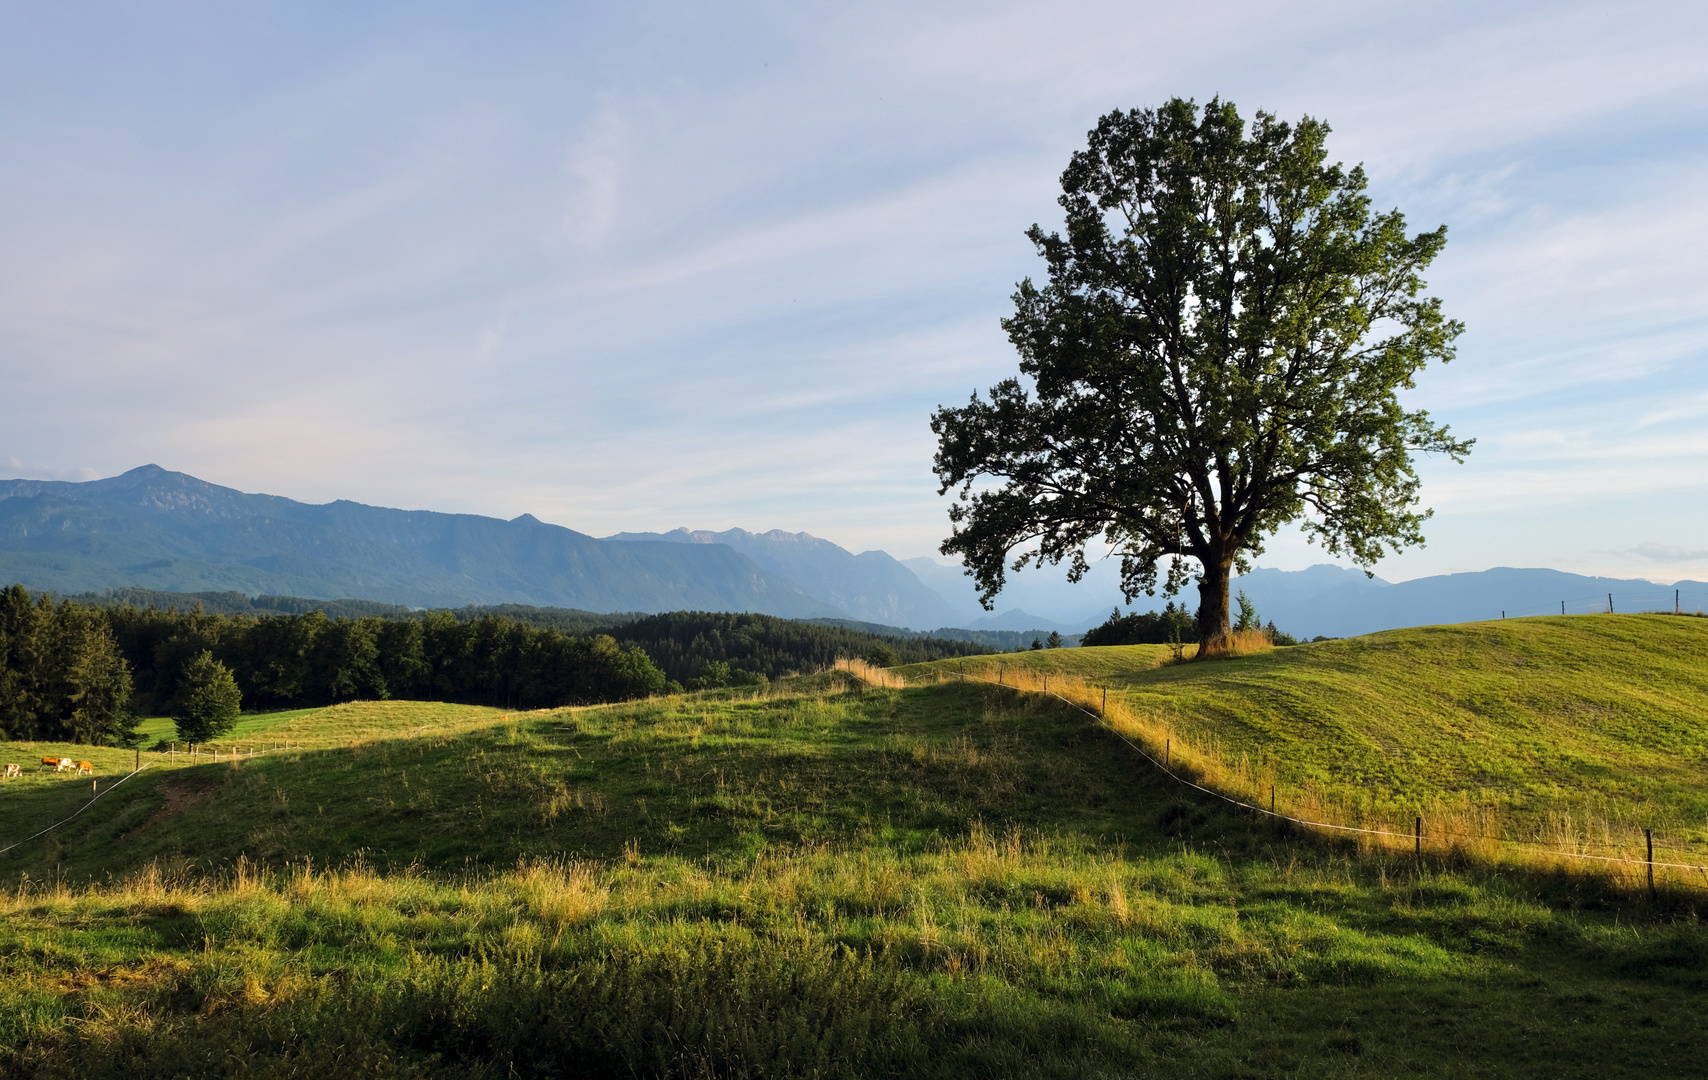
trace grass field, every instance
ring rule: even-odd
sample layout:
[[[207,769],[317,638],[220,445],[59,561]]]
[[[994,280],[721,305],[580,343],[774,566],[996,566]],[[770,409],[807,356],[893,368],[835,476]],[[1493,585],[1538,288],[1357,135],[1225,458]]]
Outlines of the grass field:
[[[1175,753],[1264,805],[1274,783],[1281,809],[1334,814],[1348,823],[1391,822],[1408,831],[1414,815],[1423,814],[1427,827],[1449,827],[1572,846],[1586,852],[1638,852],[1648,827],[1671,857],[1703,862],[1708,854],[1708,620],[1654,615],[1594,615],[1526,619],[1391,631],[1359,638],[1270,650],[1232,660],[1166,666],[1167,648],[1156,646],[1078,649],[971,658],[901,671],[917,677],[940,671],[962,671],[1040,686],[1045,672],[1096,700],[1106,686],[1114,709],[1152,742],[1172,736]]]
[[[1703,1075],[1697,1043],[1708,951],[1694,896],[1663,891],[1658,903],[1590,876],[1523,871],[1441,854],[1417,860],[1277,828],[1162,778],[1110,732],[1052,699],[969,681],[857,691],[833,672],[746,697],[734,692],[519,716],[438,704],[364,703],[280,717],[269,733],[302,749],[253,758],[146,769],[61,831],[0,857],[0,1067],[13,1075],[856,1076],[1522,1077]],[[1368,700],[1406,668],[1378,637],[1209,664],[1156,668],[1142,651],[1065,650],[996,662],[1058,665],[1053,675],[1105,680],[1136,702],[1171,701],[1182,730],[1235,743],[1239,681],[1277,693],[1321,680],[1328,701]],[[0,790],[7,835],[54,820],[48,796],[88,784],[40,777]],[[1651,782],[1613,762],[1605,784],[1616,794]],[[1479,663],[1475,641],[1455,647],[1460,668]],[[1624,648],[1610,620],[1607,641],[1588,641],[1603,654]],[[1435,708],[1420,688],[1407,715]],[[1585,641],[1525,646],[1571,652]],[[1461,781],[1444,765],[1439,790]]]

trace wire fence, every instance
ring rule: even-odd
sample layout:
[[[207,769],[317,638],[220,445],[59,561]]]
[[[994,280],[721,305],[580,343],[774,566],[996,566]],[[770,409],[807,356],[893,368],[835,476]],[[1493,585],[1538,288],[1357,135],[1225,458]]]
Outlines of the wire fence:
[[[211,763],[218,761],[234,762],[238,760],[294,749],[292,744],[274,744],[267,748],[259,748],[254,744],[248,745],[246,754],[243,746],[227,745],[224,750],[225,758],[216,757],[220,750],[207,748],[199,744],[193,744],[197,752],[185,751],[180,753],[175,750],[158,753],[148,761],[142,761],[139,750],[135,769],[102,789],[96,786],[90,799],[70,815],[22,839],[0,848],[0,855],[47,835],[77,818],[118,787],[152,766],[176,764],[175,757],[185,757],[189,765],[202,764],[205,757]]]
[[[1162,758],[1108,721],[1106,701],[1102,708],[1076,700],[1048,688],[1047,680],[1040,690],[1005,681],[1001,673],[994,679],[979,673],[954,672],[959,681],[974,681],[1020,693],[1042,693],[1089,717],[1118,738],[1162,774],[1178,784],[1244,810],[1309,829],[1356,834],[1411,843],[1420,857],[1426,840],[1433,842],[1436,837],[1498,845],[1514,845],[1550,857],[1616,865],[1646,870],[1649,894],[1655,896],[1654,870],[1665,869],[1694,872],[1703,876],[1702,884],[1678,877],[1668,884],[1708,892],[1708,865],[1654,860],[1655,838],[1651,830],[1644,830],[1649,857],[1641,860],[1622,856],[1594,855],[1560,849],[1558,845],[1494,835],[1435,831],[1426,836],[1421,815],[1413,832],[1357,826],[1294,816],[1277,810],[1274,804],[1267,808],[1196,782],[1173,767],[1166,742]],[[838,663],[838,668],[871,685],[893,687],[909,685],[906,679],[883,669],[874,669],[860,662]],[[1583,843],[1579,845],[1616,850],[1624,845]]]
[[[1517,618],[1550,615],[1589,614],[1602,613],[1629,614],[1656,613],[1697,614],[1708,611],[1708,589],[1657,586],[1651,590],[1622,589],[1563,598],[1556,603],[1499,610],[1501,618]]]

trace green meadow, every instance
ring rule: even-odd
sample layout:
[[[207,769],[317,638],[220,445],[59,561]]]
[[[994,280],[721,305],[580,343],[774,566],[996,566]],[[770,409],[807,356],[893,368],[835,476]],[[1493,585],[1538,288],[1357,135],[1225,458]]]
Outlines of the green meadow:
[[[1454,827],[1532,841],[1576,843],[1586,851],[1636,853],[1647,827],[1669,855],[1708,863],[1708,619],[1659,615],[1594,615],[1521,619],[1390,631],[1358,638],[1271,649],[1225,662],[1170,664],[1166,646],[1092,648],[968,658],[899,670],[917,677],[944,670],[1039,685],[1046,672],[1096,702],[1105,687],[1111,703],[1153,738],[1158,731],[1206,757],[1207,770],[1267,805],[1270,784],[1275,784],[1279,810],[1338,813],[1350,822],[1448,819]]]
[[[292,748],[237,760],[159,758],[58,831],[0,855],[0,1071],[14,1076],[274,1076],[1567,1077],[1703,1075],[1697,1038],[1708,963],[1699,892],[1667,881],[1654,899],[1619,879],[1432,848],[1422,859],[1277,824],[1178,785],[1084,713],[1048,696],[956,677],[1030,665],[1170,725],[1201,752],[1263,764],[1285,787],[1357,790],[1398,807],[1490,788],[1517,822],[1562,799],[1700,824],[1701,727],[1708,620],[1586,617],[1407,631],[1175,667],[1144,646],[960,659],[908,670],[916,686],[871,689],[838,671],[741,690],[536,713],[393,701],[249,718],[227,744]],[[35,773],[0,789],[5,845],[88,802],[90,780]],[[107,784],[133,755],[83,749]],[[6,744],[28,767],[50,748]]]

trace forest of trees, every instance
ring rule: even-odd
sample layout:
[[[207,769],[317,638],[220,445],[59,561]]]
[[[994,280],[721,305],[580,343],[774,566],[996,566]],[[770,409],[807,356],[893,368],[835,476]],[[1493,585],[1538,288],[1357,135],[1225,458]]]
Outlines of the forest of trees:
[[[1147,644],[1176,644],[1193,642],[1198,627],[1195,617],[1171,600],[1162,612],[1131,613],[1123,616],[1117,607],[1106,622],[1086,632],[1079,642],[1084,646],[1097,646]],[[1237,598],[1239,616],[1232,628],[1238,631],[1263,631],[1273,644],[1290,646],[1299,643],[1294,636],[1279,631],[1273,621],[1264,626],[1253,603],[1241,589]]]
[[[223,614],[171,605],[141,607],[104,597],[99,604],[36,595],[17,584],[0,591],[0,738],[128,746],[136,716],[172,714],[186,694],[185,672],[197,663],[217,662],[235,678],[245,711],[315,706],[356,699],[433,700],[523,709],[623,700],[680,689],[682,684],[716,686],[819,670],[842,658],[868,655],[881,642],[903,663],[989,651],[977,644],[921,638],[902,639],[760,615],[687,612],[640,617],[604,616],[611,623],[597,627],[589,614],[558,609],[443,610],[335,618],[318,609],[295,614]]]
[[[1087,631],[1081,638],[1081,646],[1100,646],[1192,642],[1196,640],[1197,626],[1194,616],[1170,600],[1162,612],[1151,611],[1142,613],[1134,612],[1123,616],[1117,607],[1106,622]]]
[[[177,678],[188,659],[205,650],[233,672],[242,690],[245,710],[312,706],[353,699],[435,700],[523,709],[627,699],[665,691],[667,679],[642,650],[622,648],[607,635],[578,637],[492,615],[465,622],[446,610],[399,618],[330,618],[318,611],[292,616],[225,616],[115,606],[104,611],[120,650],[132,667],[139,710],[164,712],[177,692]]]
[[[1027,649],[1031,641],[1048,636],[1051,631],[1040,628],[1018,631],[942,627],[926,631],[916,631],[856,620],[829,618],[801,620],[816,625],[837,626],[890,638],[938,639],[947,641],[968,642],[982,646],[993,652],[1021,651]],[[1068,635],[1062,639],[1065,646],[1079,645],[1079,635]]]
[[[304,707],[360,698],[450,701],[521,709],[628,699],[666,691],[669,681],[643,650],[620,646],[606,634],[578,637],[490,615],[466,621],[444,610],[411,617],[329,618],[320,610],[298,615],[227,615],[58,601],[15,585],[0,592],[0,738],[127,745],[136,716],[172,712],[186,667],[205,652],[236,676],[245,710]]]
[[[881,644],[893,651],[900,663],[914,663],[949,657],[987,653],[992,650],[975,643],[924,637],[899,637],[860,631],[836,625],[753,614],[678,612],[641,617],[604,631],[626,644],[643,648],[671,679],[685,683],[700,675],[703,666],[714,661],[728,663],[732,668],[772,678],[825,668],[842,658],[865,657]]]
[[[9,739],[63,741],[88,744],[128,745],[132,728],[132,672],[102,611],[73,603],[33,599],[20,585],[0,591],[0,736]]]
[[[89,606],[106,607],[125,606],[191,613],[199,607],[204,613],[231,615],[299,615],[319,610],[330,618],[378,616],[389,618],[420,617],[422,611],[404,606],[357,599],[332,600],[273,595],[250,596],[236,591],[204,592],[173,592],[130,587],[72,595],[64,598]],[[525,624],[556,629],[571,633],[584,633],[595,628],[609,628],[641,616],[637,614],[601,614],[578,609],[510,604],[498,604],[446,609],[462,621],[473,621],[487,615],[505,616]]]

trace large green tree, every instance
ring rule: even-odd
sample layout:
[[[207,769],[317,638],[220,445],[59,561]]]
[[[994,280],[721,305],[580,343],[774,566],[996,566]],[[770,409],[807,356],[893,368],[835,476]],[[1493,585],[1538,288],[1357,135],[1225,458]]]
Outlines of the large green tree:
[[[233,729],[240,714],[241,691],[232,673],[207,650],[195,656],[187,663],[181,676],[172,714],[178,739],[198,744],[225,735]]]
[[[1398,210],[1372,214],[1363,170],[1326,163],[1327,124],[1307,118],[1292,126],[1260,111],[1249,128],[1231,103],[1172,100],[1160,108],[1104,116],[1062,176],[1065,234],[1028,230],[1049,271],[1045,287],[1022,281],[1004,327],[1020,355],[1020,375],[933,416],[941,492],[958,489],[944,554],[961,554],[988,608],[1010,567],[1067,562],[1070,580],[1085,574],[1087,545],[1101,538],[1119,558],[1127,599],[1156,591],[1161,565],[1169,595],[1197,576],[1200,656],[1221,651],[1229,637],[1229,583],[1280,526],[1299,520],[1309,538],[1367,568],[1389,550],[1423,542],[1412,453],[1428,450],[1461,459],[1472,446],[1396,399],[1430,360],[1448,361],[1461,328],[1425,293],[1422,272],[1444,247],[1446,227],[1410,235]]]
[[[67,611],[65,697],[68,708],[64,723],[74,742],[92,745],[132,746],[139,739],[134,730],[135,719],[131,712],[132,682],[130,666],[120,653],[110,625],[96,613],[84,609]]]

